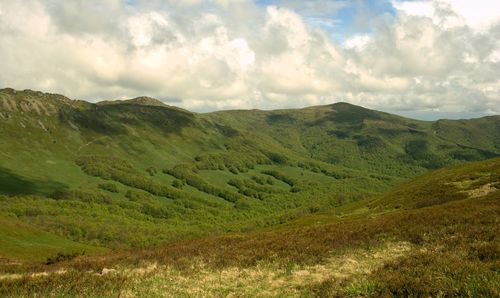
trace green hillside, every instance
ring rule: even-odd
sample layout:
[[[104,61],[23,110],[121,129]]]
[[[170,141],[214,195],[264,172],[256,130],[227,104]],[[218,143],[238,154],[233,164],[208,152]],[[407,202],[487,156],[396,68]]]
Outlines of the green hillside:
[[[500,189],[500,158],[497,158],[484,161],[447,168],[437,170],[408,182],[403,183],[394,189],[366,203],[370,208],[381,209],[393,208],[397,209],[402,208],[406,209],[421,208],[469,198],[473,199],[482,197],[496,193],[498,196],[498,189]]]
[[[5,258],[12,260],[44,261],[49,257],[53,257],[60,253],[65,254],[86,254],[103,253],[109,250],[104,248],[96,247],[79,243],[48,233],[27,225],[17,220],[9,219],[0,219],[0,255]]]
[[[500,253],[499,246],[498,219],[500,215],[500,158],[441,169],[411,180],[362,204],[352,202],[329,214],[317,213],[279,227],[243,233],[234,233],[173,242],[152,248],[125,250],[98,257],[86,256],[45,266],[32,267],[22,264],[12,267],[1,267],[4,273],[0,275],[0,295],[15,296],[133,296],[220,297],[235,294],[247,297],[381,297],[497,297],[499,293],[500,274],[498,268]],[[320,224],[328,216],[331,221]],[[443,185],[447,191],[440,191]]]
[[[434,122],[419,121],[367,109],[345,103],[339,103],[331,105],[307,108],[298,110],[258,111],[240,111],[218,112],[210,115],[235,127],[249,131],[257,131],[271,137],[285,147],[313,159],[357,169],[368,170],[392,176],[410,177],[429,169],[433,169],[458,162],[491,158],[499,155],[500,116],[495,116],[469,120],[441,120]]]
[[[0,218],[14,219],[60,237],[89,245],[117,248],[146,246],[170,240],[235,231],[251,230],[288,222],[308,214],[335,210],[350,202],[357,202],[381,193],[406,180],[439,167],[500,156],[500,115],[473,120],[422,122],[343,103],[293,110],[263,111],[228,111],[200,114],[165,105],[153,99],[144,97],[123,101],[111,101],[94,104],[82,101],[71,100],[63,96],[27,90],[1,89],[0,94]]]

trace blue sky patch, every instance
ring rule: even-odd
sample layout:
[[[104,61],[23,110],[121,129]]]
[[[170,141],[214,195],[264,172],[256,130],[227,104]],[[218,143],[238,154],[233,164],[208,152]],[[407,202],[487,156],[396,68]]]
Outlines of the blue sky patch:
[[[382,17],[388,16],[392,17],[396,15],[396,11],[392,5],[391,1],[386,0],[358,1],[325,1],[317,0],[301,1],[269,0],[256,0],[257,5],[264,6],[272,5],[291,9],[302,16],[304,20],[314,27],[318,27],[330,33],[331,37],[338,43],[341,43],[348,38],[354,35],[361,34],[371,34],[373,29],[373,22]]]

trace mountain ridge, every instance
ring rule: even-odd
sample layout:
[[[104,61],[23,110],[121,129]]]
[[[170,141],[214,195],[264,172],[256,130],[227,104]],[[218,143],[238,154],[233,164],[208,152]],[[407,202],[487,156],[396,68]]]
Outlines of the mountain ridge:
[[[328,104],[320,105],[315,105],[298,108],[259,109],[233,109],[219,110],[208,112],[195,112],[179,107],[173,105],[169,105],[159,99],[147,96],[140,96],[129,99],[119,100],[121,99],[111,100],[105,100],[94,102],[78,99],[72,99],[61,94],[38,91],[35,91],[30,89],[18,90],[9,87],[5,88],[1,88],[0,92],[7,93],[8,95],[25,94],[29,95],[28,99],[38,99],[33,97],[35,95],[39,97],[55,97],[55,99],[67,103],[97,105],[122,104],[135,104],[147,106],[156,106],[180,110],[195,114],[205,115],[228,112],[256,112],[271,113],[315,109],[330,108],[346,106],[352,108],[361,108],[365,110],[377,112],[412,120],[424,122],[453,121],[465,121],[474,119],[493,118],[500,118],[500,115],[488,115],[475,118],[453,119],[442,118],[435,120],[419,120],[414,118],[403,116],[368,108],[343,101],[339,101]]]

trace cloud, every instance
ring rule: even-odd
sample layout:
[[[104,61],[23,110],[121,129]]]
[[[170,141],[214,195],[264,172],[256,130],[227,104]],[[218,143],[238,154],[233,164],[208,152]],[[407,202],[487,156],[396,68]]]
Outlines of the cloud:
[[[499,20],[500,10],[500,4],[498,1],[482,0],[469,1],[467,0],[440,0],[441,4],[448,5],[452,10],[465,19],[466,23],[474,29],[483,31],[488,30],[491,26],[496,24]]]
[[[393,5],[395,9],[408,15],[431,17],[433,16],[435,12],[434,7],[432,2],[426,1],[393,1]]]
[[[499,24],[492,21],[486,31],[478,30],[459,14],[454,8],[443,1],[430,2],[401,2],[394,5],[399,13],[396,22],[389,24],[381,24],[369,42],[365,44],[360,52],[350,56],[353,64],[361,67],[361,73],[368,72],[377,78],[384,77],[395,80],[387,86],[394,87],[399,85],[400,89],[387,90],[384,94],[377,94],[376,86],[383,86],[383,83],[376,84],[371,88],[365,84],[371,92],[362,96],[363,100],[376,102],[379,95],[383,98],[387,98],[391,105],[398,106],[402,109],[408,106],[414,109],[425,109],[454,112],[471,111],[480,111],[492,113],[500,113],[499,80],[499,66],[495,57],[499,47]]]
[[[359,51],[363,49],[370,41],[371,40],[371,36],[367,34],[360,34],[352,36],[344,41],[344,47],[348,49],[354,49]]]
[[[275,2],[280,5],[258,5],[250,1],[143,1],[95,0],[81,1],[29,0],[23,1],[5,0],[0,3],[0,58],[2,62],[0,86],[23,89],[27,88],[66,94],[71,97],[90,100],[117,99],[146,95],[168,100],[175,98],[185,108],[199,110],[235,108],[264,108],[297,107],[343,100],[380,109],[427,111],[500,113],[499,88],[500,32],[498,5],[471,11],[466,2],[444,0],[426,1],[393,1],[395,16],[370,19],[370,32],[357,33],[339,43],[330,38],[340,24],[335,15],[350,5],[348,1],[297,1]]]

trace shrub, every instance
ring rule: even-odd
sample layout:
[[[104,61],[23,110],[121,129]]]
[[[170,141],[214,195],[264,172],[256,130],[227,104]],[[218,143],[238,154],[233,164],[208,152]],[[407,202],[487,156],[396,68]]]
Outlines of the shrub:
[[[133,190],[127,190],[126,194],[125,192],[125,197],[132,201],[141,202],[146,201],[150,201],[154,200],[154,197],[153,197],[149,194],[146,192],[139,191]]]
[[[228,190],[217,187],[204,180],[201,176],[194,172],[194,168],[192,168],[188,165],[178,165],[171,169],[165,169],[164,172],[180,180],[185,181],[189,185],[199,190],[219,197],[230,202],[235,202],[242,197],[241,196]]]
[[[248,197],[252,197],[260,200],[264,199],[266,193],[273,193],[277,191],[267,186],[258,184],[253,181],[249,179],[242,180],[238,179],[232,179],[228,181],[228,185],[233,186],[238,189],[238,192]]]
[[[274,163],[279,164],[286,164],[288,159],[283,155],[276,153],[268,153],[267,155],[270,160]]]
[[[84,251],[80,253],[76,252],[72,253],[66,253],[60,252],[56,255],[52,257],[48,257],[46,261],[46,265],[50,265],[55,264],[61,262],[68,261],[74,259],[79,256],[85,255],[85,253]]]
[[[166,219],[170,217],[169,211],[161,206],[155,206],[149,203],[144,203],[142,207],[142,213],[143,213],[155,218],[161,218]]]
[[[265,170],[261,172],[263,174],[271,176],[291,186],[292,187],[294,186],[296,182],[291,178],[290,178],[279,172],[274,170]]]
[[[173,181],[172,182],[172,186],[178,189],[182,189],[184,187],[185,183],[182,181],[177,179]]]
[[[68,199],[70,195],[70,192],[67,190],[56,190],[49,196],[52,198],[56,200],[61,200]]]
[[[157,173],[157,169],[154,167],[150,167],[146,169],[146,172],[148,172],[150,176],[155,176]]]
[[[76,162],[83,169],[83,171],[90,175],[100,177],[104,179],[117,181],[128,186],[144,190],[154,195],[175,199],[187,198],[187,194],[183,193],[179,190],[159,183],[149,178],[144,176],[130,165],[130,164],[123,160],[111,157],[89,156],[79,158]]]
[[[254,176],[253,175],[251,179],[255,181],[257,183],[261,185],[265,185],[266,183],[266,182],[265,178],[261,177]]]
[[[101,183],[103,184],[99,184],[98,186],[100,189],[114,193],[118,193],[119,191],[117,185],[112,183]]]
[[[243,200],[239,200],[235,203],[234,208],[235,208],[239,210],[249,210],[251,208],[249,204]]]

